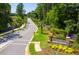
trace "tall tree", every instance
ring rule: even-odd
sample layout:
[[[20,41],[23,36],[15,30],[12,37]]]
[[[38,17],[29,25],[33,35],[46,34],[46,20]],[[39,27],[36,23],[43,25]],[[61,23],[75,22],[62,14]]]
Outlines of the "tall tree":
[[[23,3],[19,3],[17,6],[16,12],[23,20],[24,16],[23,18],[24,15],[23,14],[24,8],[23,10],[24,6]]]
[[[0,31],[6,30],[8,28],[8,24],[10,24],[12,20],[11,21],[10,14],[11,8],[10,4],[6,3],[0,3]]]

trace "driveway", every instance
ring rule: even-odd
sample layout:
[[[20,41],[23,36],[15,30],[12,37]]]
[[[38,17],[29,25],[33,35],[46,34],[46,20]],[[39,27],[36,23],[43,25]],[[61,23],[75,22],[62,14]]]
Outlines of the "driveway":
[[[21,30],[14,33],[12,33],[12,35],[14,34],[18,34],[17,38],[16,35],[12,37],[11,37],[7,39],[12,39],[11,43],[9,43],[6,47],[5,45],[5,49],[4,47],[0,52],[0,55],[24,55],[25,54],[25,50],[26,46],[31,39],[33,35],[37,28],[36,26],[30,18],[28,18],[28,20],[26,28]],[[10,35],[11,35],[11,34],[10,34]]]

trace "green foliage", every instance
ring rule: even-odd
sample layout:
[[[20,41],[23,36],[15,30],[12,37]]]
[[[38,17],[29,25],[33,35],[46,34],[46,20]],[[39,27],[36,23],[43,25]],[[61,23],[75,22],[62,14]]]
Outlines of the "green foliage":
[[[48,37],[46,34],[41,33],[41,29],[39,28],[37,32],[36,32],[34,36],[33,41],[39,41],[41,45],[41,48],[47,47],[48,45],[47,44],[49,38]],[[46,45],[47,45],[47,46],[46,46]]]
[[[49,26],[50,27],[49,30],[50,31],[53,33],[54,32],[59,34],[58,37],[61,37],[59,36],[64,37],[68,34],[76,34],[76,36],[79,31],[79,13],[78,15],[79,11],[79,4],[71,3],[73,4],[69,3],[65,4],[66,3],[56,3],[58,4],[54,3],[49,3],[51,4],[45,3],[47,4],[41,3],[43,4],[38,4],[36,10],[31,13],[30,11],[30,15],[31,14],[33,18],[36,18],[36,23],[40,25],[39,26],[42,28],[45,26]],[[63,31],[61,31],[62,28]]]
[[[22,23],[22,18],[19,16],[17,16],[17,20],[16,21],[18,26],[21,26],[23,22]]]
[[[53,27],[49,30],[53,33],[60,34],[64,34],[66,32],[62,29],[60,29],[58,28]]]
[[[77,39],[76,37],[78,44],[79,42],[79,32],[77,35]]]
[[[34,11],[30,12],[27,14],[27,17],[34,18],[38,18],[38,16],[36,12]]]
[[[73,21],[71,19],[69,20],[64,21],[66,25],[65,30],[67,34],[69,33],[73,33],[71,32],[75,33],[74,30],[75,25]]]
[[[65,37],[65,31],[62,29],[55,28],[51,28],[50,30],[53,34],[53,37],[59,39],[63,39],[64,41]]]
[[[36,54],[34,44],[32,42],[29,46],[29,51],[31,55],[35,55]]]
[[[11,8],[10,4],[6,3],[0,3],[0,31],[2,31],[8,28],[8,22],[11,26],[12,19],[11,21],[10,14]]]
[[[26,18],[25,19],[25,15],[26,17],[25,12],[23,3],[19,3],[17,6],[16,10],[17,16],[17,21],[16,19],[18,26],[22,26],[21,25],[27,22]]]
[[[21,3],[20,2],[17,6],[16,13],[23,19],[24,18],[23,15],[24,17],[23,12],[24,5]]]
[[[34,19],[32,18],[36,25],[39,27],[41,26],[41,23],[39,19]]]
[[[66,40],[65,39],[65,35],[63,34],[57,34],[55,37],[55,38],[60,39]]]
[[[24,16],[27,16],[25,15],[25,10],[23,9],[23,4],[21,3],[17,5],[16,11],[17,11],[17,14],[16,13],[11,14],[11,5],[9,3],[0,3],[0,32],[4,32],[4,31],[7,31],[8,29],[15,28],[15,27],[21,26],[23,24],[27,22],[27,21]],[[8,24],[10,24],[8,25]],[[17,16],[17,17],[16,17]],[[9,26],[10,25],[10,26]]]
[[[79,43],[75,42],[72,47],[76,49],[79,49]]]
[[[53,10],[51,10],[47,13],[46,22],[47,25],[51,25],[56,26],[58,22],[58,16],[57,18],[58,14],[57,11],[57,7],[54,7]]]
[[[48,3],[44,4],[43,2],[42,4],[38,4],[38,5],[35,11],[37,15],[37,19],[38,18],[41,20],[45,18],[46,16],[46,14],[52,7],[51,8],[52,4]]]

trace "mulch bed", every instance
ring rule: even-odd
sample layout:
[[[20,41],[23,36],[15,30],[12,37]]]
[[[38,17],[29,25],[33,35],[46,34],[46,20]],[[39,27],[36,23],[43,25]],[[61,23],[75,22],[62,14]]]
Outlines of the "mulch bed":
[[[52,53],[53,53],[51,48],[49,47],[45,48],[43,48],[42,51],[38,52],[37,51],[37,55],[52,55]]]

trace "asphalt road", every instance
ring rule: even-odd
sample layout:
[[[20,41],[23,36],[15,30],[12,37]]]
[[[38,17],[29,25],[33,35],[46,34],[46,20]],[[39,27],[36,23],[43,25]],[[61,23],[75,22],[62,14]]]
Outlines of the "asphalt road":
[[[12,39],[12,42],[10,43],[4,48],[0,51],[0,55],[24,55],[25,53],[25,48],[28,43],[31,39],[34,33],[37,28],[36,26],[30,18],[28,18],[27,28],[26,26],[26,28],[21,30],[22,31],[18,31],[14,33],[9,34],[8,36],[9,38],[7,39]],[[7,36],[7,35],[6,34],[6,36]]]

